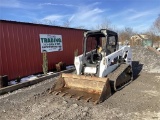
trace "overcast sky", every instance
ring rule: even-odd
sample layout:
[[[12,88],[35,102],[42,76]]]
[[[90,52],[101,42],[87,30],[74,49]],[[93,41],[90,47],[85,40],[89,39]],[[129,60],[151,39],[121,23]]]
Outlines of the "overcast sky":
[[[70,21],[70,26],[72,27],[83,26],[88,29],[92,28],[102,23],[106,20],[110,21],[116,28],[120,29],[125,27],[131,27],[135,30],[138,31],[142,31],[142,32],[148,29],[160,13],[160,0],[0,0],[0,19],[16,21],[27,22],[34,22],[39,21],[43,22],[48,20],[53,22],[53,20],[56,25],[63,25],[65,21]]]

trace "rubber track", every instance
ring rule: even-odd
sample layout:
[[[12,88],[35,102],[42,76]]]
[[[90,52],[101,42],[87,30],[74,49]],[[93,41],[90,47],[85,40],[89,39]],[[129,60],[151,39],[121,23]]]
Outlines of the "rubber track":
[[[110,81],[114,81],[115,82],[119,76],[120,75],[122,74],[127,67],[129,67],[129,65],[127,64],[121,64],[116,70],[109,74],[108,74],[107,78],[108,77]],[[121,89],[127,85],[132,81],[132,79],[125,84],[124,85],[117,89],[116,90],[114,86],[114,89],[116,91],[117,91]]]

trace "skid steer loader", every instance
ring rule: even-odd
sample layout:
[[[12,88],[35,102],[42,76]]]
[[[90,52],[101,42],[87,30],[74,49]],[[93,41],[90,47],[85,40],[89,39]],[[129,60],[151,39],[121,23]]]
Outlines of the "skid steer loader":
[[[102,30],[84,32],[84,51],[82,55],[77,56],[76,55],[74,59],[74,63],[76,70],[76,71],[72,73],[63,73],[60,78],[56,81],[51,90],[54,94],[64,96],[69,96],[70,98],[74,97],[78,100],[82,99],[87,101],[85,102],[89,102],[91,101],[97,104],[102,102],[107,99],[111,95],[111,91],[115,91],[119,90],[128,84],[132,81],[132,55],[130,47],[125,46],[120,49],[118,49],[118,37],[117,33],[106,29],[102,29]]]

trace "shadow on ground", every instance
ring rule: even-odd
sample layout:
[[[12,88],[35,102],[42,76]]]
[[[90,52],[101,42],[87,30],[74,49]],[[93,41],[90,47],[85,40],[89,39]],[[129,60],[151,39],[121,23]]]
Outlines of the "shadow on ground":
[[[139,75],[143,68],[143,64],[140,64],[139,61],[132,61],[132,65],[133,75],[133,80],[137,79],[139,76]]]

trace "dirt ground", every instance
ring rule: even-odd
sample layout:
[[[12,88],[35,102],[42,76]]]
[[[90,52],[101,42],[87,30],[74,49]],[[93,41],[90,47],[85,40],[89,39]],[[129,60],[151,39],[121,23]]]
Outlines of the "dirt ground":
[[[0,96],[0,120],[160,120],[160,73],[151,73],[143,71],[144,64],[139,64],[136,62],[134,62],[134,81],[130,84],[121,90],[115,93],[103,103],[96,105],[91,103],[87,103],[82,100],[78,101],[73,98],[63,97],[57,96],[53,94],[48,94],[48,90],[52,85],[56,78],[49,79],[38,84],[28,87]]]
[[[130,84],[121,90],[115,93],[108,99],[104,102],[98,105],[94,105],[91,103],[87,103],[83,101],[78,101],[72,98],[63,97],[57,96],[53,94],[48,94],[47,90],[52,84],[55,78],[43,82],[33,86],[18,90],[12,93],[7,94],[0,96],[0,120],[72,120],[90,120],[88,119],[95,120],[134,120],[160,120],[160,74],[156,73],[157,74],[151,73],[140,73],[140,75]]]

